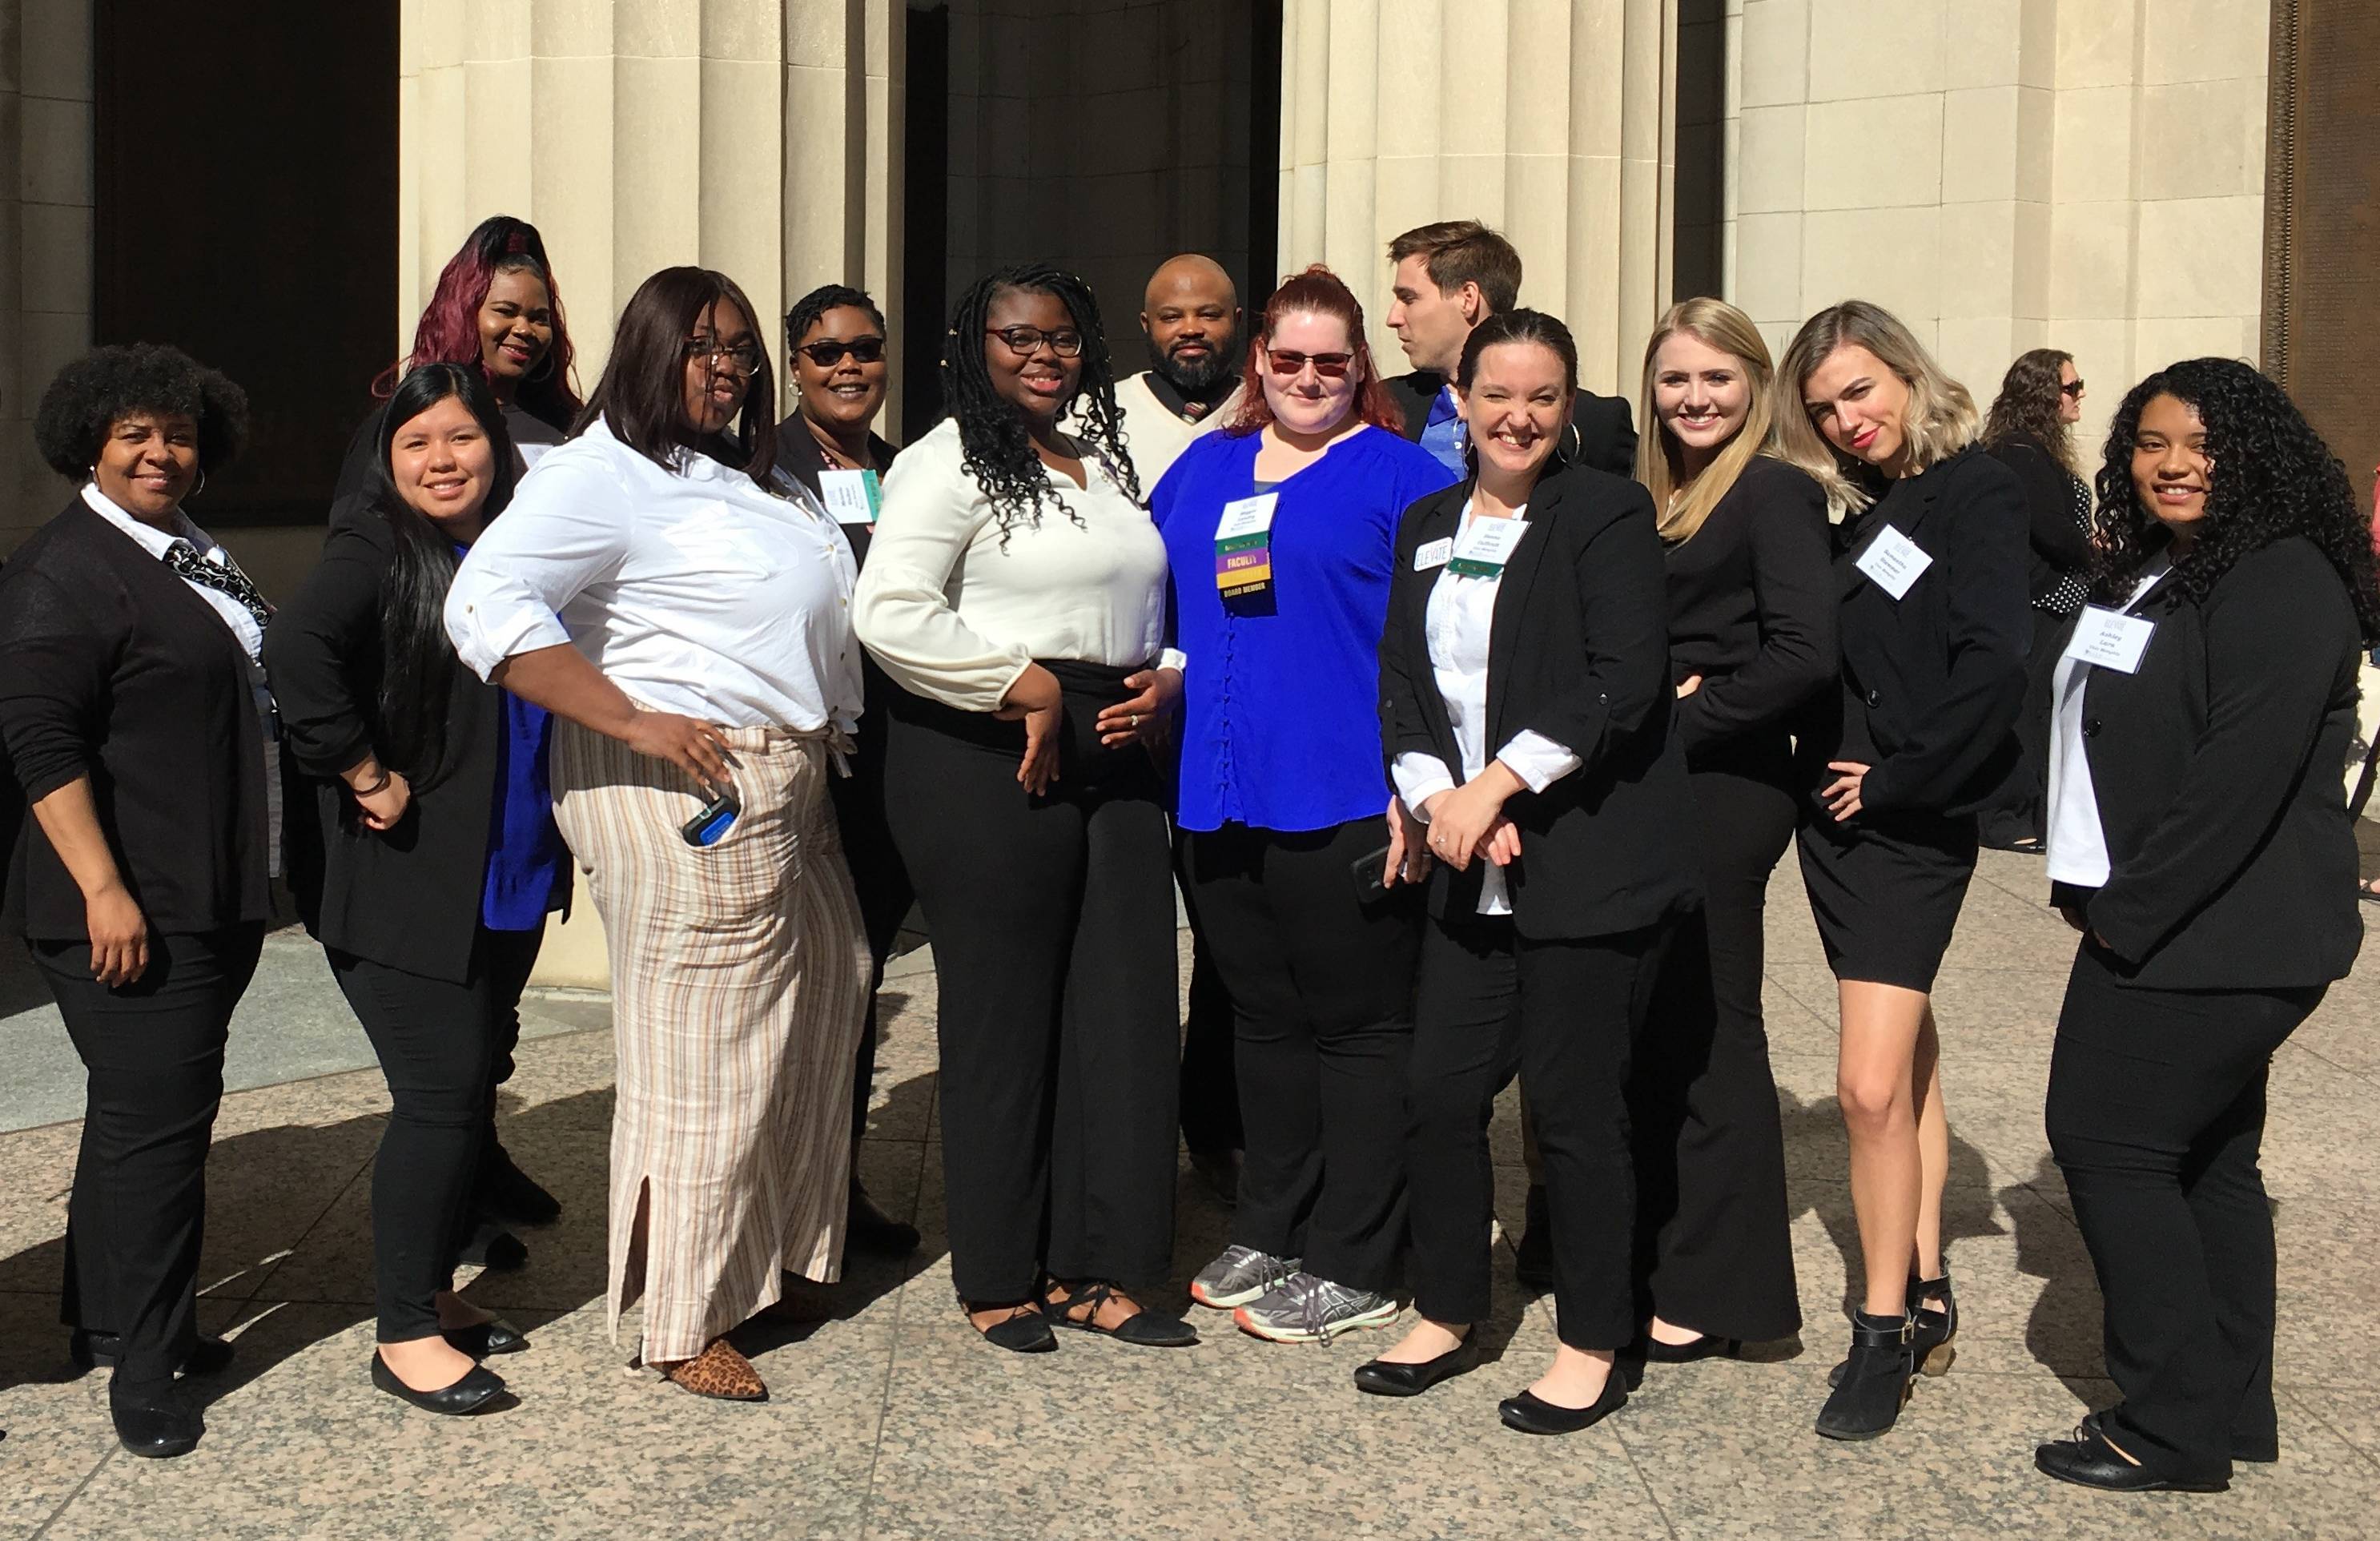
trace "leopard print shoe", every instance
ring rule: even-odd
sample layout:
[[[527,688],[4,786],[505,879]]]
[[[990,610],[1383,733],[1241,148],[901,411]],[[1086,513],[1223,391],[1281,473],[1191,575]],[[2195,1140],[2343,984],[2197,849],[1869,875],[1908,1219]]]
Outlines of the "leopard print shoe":
[[[694,1358],[667,1364],[654,1363],[650,1365],[684,1390],[701,1397],[735,1401],[758,1402],[767,1400],[767,1388],[749,1361],[722,1337],[714,1341]]]

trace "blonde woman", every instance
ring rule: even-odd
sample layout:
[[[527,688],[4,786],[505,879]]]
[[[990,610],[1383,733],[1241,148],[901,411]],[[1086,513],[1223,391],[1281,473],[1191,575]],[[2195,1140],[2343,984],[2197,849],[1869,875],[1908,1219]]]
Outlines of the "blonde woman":
[[[1811,725],[1799,746],[1815,797],[1804,806],[1799,841],[1805,886],[1840,994],[1839,1101],[1849,1135],[1852,1192],[1865,1275],[1849,1356],[1816,1426],[1828,1438],[1873,1438],[1893,1426],[1917,1365],[1944,1369],[1957,1320],[1940,1246],[1940,1203],[1949,1152],[1929,993],[1977,860],[1976,812],[2010,771],[2029,632],[2024,500],[2013,474],[1975,446],[1978,418],[1968,391],[1944,374],[1901,322],[1876,306],[1851,299],[1813,316],[1787,348],[1779,373],[1779,447],[1824,488],[1835,518],[1840,664],[1840,714]]]
[[[1789,1226],[1781,1132],[1761,1007],[1765,895],[1769,875],[1793,838],[1798,801],[1791,742],[1795,722],[1836,677],[1836,606],[1824,491],[1811,477],[1771,454],[1774,366],[1751,319],[1726,302],[1705,297],[1678,304],[1658,322],[1645,351],[1641,410],[1652,431],[1637,445],[1636,478],[1653,495],[1666,555],[1670,672],[1694,805],[1691,828],[1706,894],[1705,909],[1682,926],[1667,959],[1629,1091],[1638,1177],[1637,1297],[1652,1314],[1639,1350],[1656,1363],[1685,1363],[1793,1334],[1801,1324]]]

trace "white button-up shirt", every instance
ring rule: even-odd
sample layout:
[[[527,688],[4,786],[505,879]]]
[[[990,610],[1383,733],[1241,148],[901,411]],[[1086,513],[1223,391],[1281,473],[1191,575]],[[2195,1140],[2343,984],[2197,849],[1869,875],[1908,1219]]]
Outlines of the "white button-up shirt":
[[[1485,739],[1492,616],[1502,576],[1464,576],[1441,567],[1426,606],[1425,631],[1434,680],[1445,704],[1463,763],[1463,783],[1482,775],[1489,760]],[[1501,761],[1534,793],[1579,769],[1583,762],[1573,751],[1532,730],[1524,729],[1491,757]],[[1459,783],[1441,758],[1415,750],[1400,753],[1391,766],[1392,781],[1408,808],[1426,822],[1425,800]],[[1488,862],[1475,913],[1485,916],[1509,916],[1512,912],[1504,868]],[[1467,502],[1458,527],[1458,537],[1475,516]],[[1513,518],[1526,518],[1524,507],[1514,510]]]
[[[2062,657],[2055,667],[2053,686],[2054,729],[2047,779],[2046,875],[2051,880],[2090,889],[2106,885],[2112,870],[2086,751],[2084,694],[2095,665]],[[2129,614],[2170,570],[2170,562],[2161,556],[2145,571],[2121,610]]]
[[[802,731],[855,726],[863,700],[859,652],[849,620],[857,564],[839,527],[809,505],[771,493],[743,473],[701,455],[680,451],[675,472],[662,467],[616,439],[600,419],[577,438],[545,453],[462,562],[447,598],[445,621],[461,660],[484,678],[511,656],[568,642],[638,704],[731,726],[780,726]]]

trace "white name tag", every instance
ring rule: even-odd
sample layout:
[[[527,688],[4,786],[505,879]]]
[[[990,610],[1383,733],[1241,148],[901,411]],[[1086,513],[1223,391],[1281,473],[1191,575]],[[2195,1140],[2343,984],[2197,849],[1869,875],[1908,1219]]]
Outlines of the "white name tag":
[[[1897,601],[1903,599],[1919,576],[1931,564],[1932,557],[1895,528],[1886,524],[1854,564],[1858,569],[1888,592]]]
[[[2084,607],[2062,658],[2130,674],[2136,672],[2155,628],[2155,623],[2142,617],[2128,615],[2098,606]]]
[[[1414,570],[1418,573],[1444,565],[1451,558],[1453,547],[1452,538],[1441,538],[1423,543],[1416,549],[1414,560]]]
[[[1273,518],[1278,497],[1277,492],[1267,492],[1224,504],[1214,537],[1219,542],[1268,533]]]
[[[827,511],[837,523],[848,525],[873,525],[880,504],[880,485],[874,469],[827,469],[820,473],[820,495]]]
[[[1498,575],[1528,530],[1526,520],[1507,517],[1503,518],[1475,518],[1456,539],[1451,558],[1458,572],[1472,572],[1479,576]]]
[[[540,458],[554,446],[550,444],[516,443],[515,449],[521,455],[525,469],[533,468]]]

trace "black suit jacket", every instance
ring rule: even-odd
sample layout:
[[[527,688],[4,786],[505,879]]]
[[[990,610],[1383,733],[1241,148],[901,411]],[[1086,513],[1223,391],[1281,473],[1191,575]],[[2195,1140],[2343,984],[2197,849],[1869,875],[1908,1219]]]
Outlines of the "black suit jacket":
[[[101,826],[127,886],[154,932],[192,934],[271,918],[264,752],[246,653],[220,616],[185,581],[77,497],[22,545],[0,577],[0,734],[29,803],[88,774]],[[35,940],[87,939],[86,901],[34,818],[27,816],[11,850],[6,905],[6,924]]]
[[[1841,601],[1838,630],[1843,674],[1840,709],[1847,720],[1815,728],[1803,740],[1804,774],[1814,787],[1832,779],[1824,763],[1857,750],[1875,756],[1863,785],[1862,806],[1874,813],[1922,812],[1957,816],[1978,810],[2003,783],[2020,754],[2012,729],[2022,707],[2033,621],[2025,578],[2026,514],[2016,477],[1988,455],[1972,448],[1888,487],[1880,500],[1836,528],[1836,573]],[[1933,558],[1900,601],[1860,571],[1855,562],[1888,523]]]
[[[434,781],[413,783],[409,810],[395,828],[382,833],[366,827],[339,773],[376,748],[383,654],[380,596],[395,550],[385,517],[361,499],[342,499],[333,509],[322,560],[268,627],[264,654],[298,776],[285,791],[285,821],[288,882],[307,928],[327,948],[426,977],[465,982],[480,919],[504,728],[502,691],[458,664],[447,707],[443,760]]]
[[[2087,511],[2089,493],[2082,479],[2041,444],[2030,439],[2015,439],[1991,447],[1988,453],[2015,473],[2022,489],[2028,518],[2028,581],[2030,597],[2036,601],[2048,598],[2064,576],[2085,574],[2091,564],[2090,532],[2077,511]]]
[[[822,473],[831,467],[812,432],[798,409],[783,419],[777,429],[775,467],[795,478],[812,495],[822,497]],[[864,567],[872,538],[872,526],[843,525],[844,532],[852,544],[856,561]],[[871,431],[868,436],[869,451],[880,477],[889,470],[898,452],[892,444]],[[866,667],[875,668],[871,658]]]
[[[1572,429],[1561,448],[1568,462],[1587,467],[1623,478],[1633,478],[1637,440],[1629,402],[1625,398],[1602,396],[1582,390],[1575,395]],[[1402,411],[1404,438],[1418,443],[1424,431],[1431,404],[1448,382],[1436,371],[1416,371],[1384,382]]]
[[[1577,753],[1584,764],[1540,793],[1519,792],[1503,808],[1522,834],[1522,856],[1506,871],[1514,923],[1521,935],[1540,940],[1610,935],[1647,926],[1699,898],[1687,836],[1688,794],[1682,758],[1672,738],[1662,552],[1649,497],[1639,485],[1585,467],[1550,473],[1536,485],[1526,514],[1530,528],[1504,572],[1491,620],[1486,739],[1490,752],[1529,729]],[[1381,719],[1388,762],[1405,750],[1435,754],[1460,778],[1463,762],[1434,673],[1425,630],[1427,600],[1443,569],[1413,570],[1421,545],[1456,533],[1470,488],[1466,482],[1429,495],[1403,515],[1381,653]],[[1462,874],[1439,865],[1429,882],[1431,913],[1463,917],[1476,908],[1483,868],[1475,861]]]
[[[2161,989],[2272,989],[2319,986],[2347,976],[2359,950],[2362,929],[2353,892],[2359,855],[2341,780],[2356,728],[2359,633],[2346,585],[2312,542],[2291,536],[2241,558],[2199,602],[2183,598],[2169,577],[2134,610],[2156,625],[2135,673],[2094,668],[2083,686],[2083,745],[2111,865],[2110,880],[2097,890],[2054,889],[2058,903],[2080,904],[2091,928],[2128,969],[2131,982]]]

